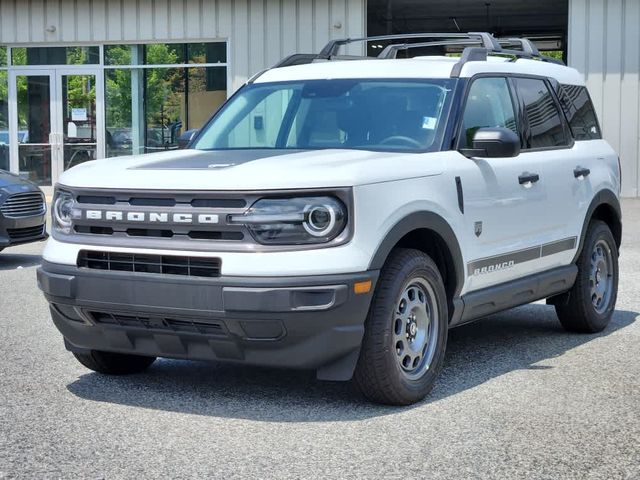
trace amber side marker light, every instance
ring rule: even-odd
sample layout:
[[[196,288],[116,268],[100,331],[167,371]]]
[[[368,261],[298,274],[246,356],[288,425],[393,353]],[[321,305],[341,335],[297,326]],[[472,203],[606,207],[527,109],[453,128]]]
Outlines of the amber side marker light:
[[[365,294],[370,292],[372,286],[372,282],[371,280],[367,280],[367,281],[358,282],[354,283],[354,293],[357,294]]]

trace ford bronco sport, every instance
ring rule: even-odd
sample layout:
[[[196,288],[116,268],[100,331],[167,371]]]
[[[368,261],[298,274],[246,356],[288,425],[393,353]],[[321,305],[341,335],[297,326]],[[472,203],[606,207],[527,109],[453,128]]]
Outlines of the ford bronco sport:
[[[108,375],[143,371],[158,357],[213,360],[316,370],[318,379],[353,380],[368,399],[389,404],[410,404],[428,394],[443,364],[448,329],[501,310],[545,298],[553,306],[567,331],[598,332],[608,325],[616,302],[621,228],[619,158],[603,138],[583,78],[574,70],[541,55],[527,39],[497,39],[487,33],[429,34],[374,39],[388,44],[377,59],[340,56],[337,50],[356,39],[331,41],[319,55],[298,54],[255,76],[233,95],[183,150],[87,162],[64,173],[55,189],[53,227],[37,277],[67,347],[85,367]],[[413,47],[432,54],[404,58]]]

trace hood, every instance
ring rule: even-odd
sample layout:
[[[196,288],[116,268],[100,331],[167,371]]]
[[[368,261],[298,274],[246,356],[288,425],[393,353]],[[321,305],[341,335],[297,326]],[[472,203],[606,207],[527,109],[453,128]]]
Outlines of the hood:
[[[12,187],[11,190],[14,191],[27,191],[36,190],[37,186],[33,183],[27,180],[25,180],[14,174],[4,170],[0,170],[0,189],[7,189],[7,187]]]
[[[247,190],[313,188],[352,186],[411,177],[435,175],[442,172],[442,152],[421,154],[378,152],[354,150],[316,150],[310,151],[257,149],[253,150],[229,150],[223,151],[179,150],[150,154],[105,159],[87,162],[69,170],[62,175],[59,183],[71,187],[127,189],[218,190]]]

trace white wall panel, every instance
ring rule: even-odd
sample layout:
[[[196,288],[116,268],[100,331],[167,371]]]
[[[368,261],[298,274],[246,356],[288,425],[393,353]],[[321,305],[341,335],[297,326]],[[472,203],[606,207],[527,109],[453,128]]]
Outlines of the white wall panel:
[[[30,0],[0,0],[0,43],[7,45],[35,43],[67,43],[164,41],[213,39],[230,40],[229,63],[233,89],[237,88],[252,74],[271,65],[284,56],[297,52],[312,53],[319,50],[329,38],[362,36],[365,32],[366,12],[366,0]],[[55,32],[46,32],[47,27],[55,27]]]
[[[620,153],[622,168],[622,195],[627,196],[639,196],[640,130],[640,31],[640,0],[570,0],[569,11],[568,61],[570,65],[576,68],[584,74],[599,117],[605,138]]]

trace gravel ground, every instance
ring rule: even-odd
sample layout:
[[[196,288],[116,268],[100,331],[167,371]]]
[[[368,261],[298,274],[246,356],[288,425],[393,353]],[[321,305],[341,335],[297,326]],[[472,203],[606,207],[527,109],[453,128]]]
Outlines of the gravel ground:
[[[429,399],[406,409],[377,406],[362,401],[349,384],[318,382],[311,373],[244,368],[184,361],[158,361],[146,374],[112,379],[84,370],[63,347],[62,340],[49,319],[46,303],[36,287],[35,274],[43,244],[13,248],[0,255],[0,478],[116,478],[201,477],[226,478],[513,478],[640,479],[640,286],[640,201],[626,201],[618,309],[609,328],[600,335],[572,335],[562,331],[551,308],[538,302],[451,331],[445,369]]]

